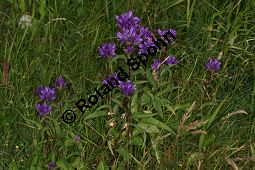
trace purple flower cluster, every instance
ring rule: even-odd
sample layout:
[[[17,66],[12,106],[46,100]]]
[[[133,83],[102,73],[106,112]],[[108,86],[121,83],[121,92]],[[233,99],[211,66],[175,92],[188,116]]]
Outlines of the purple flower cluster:
[[[112,86],[113,87],[117,87],[118,86],[120,81],[118,77],[117,73],[113,73],[113,74],[109,76],[102,81],[102,84],[106,85],[110,87]],[[113,79],[114,81],[115,82],[112,81]]]
[[[67,87],[67,84],[65,80],[62,76],[59,76],[55,81],[54,86],[56,87],[54,88],[63,89]]]
[[[50,88],[49,86],[44,87],[40,85],[37,88],[34,92],[35,96],[38,96],[43,102],[44,100],[43,104],[37,103],[36,108],[38,112],[38,116],[39,114],[40,118],[42,118],[48,114],[52,111],[52,107],[46,103],[50,102],[48,101],[54,101],[56,98],[56,89],[61,90],[65,88],[66,88],[67,84],[63,77],[61,76],[55,80],[54,86],[55,86],[54,88]]]
[[[161,63],[159,59],[154,59],[154,60],[151,66],[152,70],[159,70],[160,66]]]
[[[215,59],[209,59],[206,65],[206,69],[213,73],[218,72],[220,70],[221,62],[219,60]]]
[[[116,16],[117,23],[120,30],[117,34],[118,39],[121,43],[125,45],[126,47],[124,50],[125,53],[130,54],[138,50],[137,46],[138,48],[139,46],[139,54],[144,53],[145,53],[149,46],[156,46],[153,42],[154,37],[152,33],[152,32],[149,31],[148,27],[144,27],[139,25],[140,23],[140,18],[138,17],[134,17],[132,11],[128,11],[127,13],[124,13],[120,16]]]
[[[47,86],[45,87],[40,90],[40,96],[41,100],[50,101],[52,101],[56,99],[55,92],[55,90],[50,88],[50,87]]]
[[[120,16],[115,16],[116,19],[118,24],[119,29],[122,30],[123,28],[127,28],[128,29],[135,26],[138,26],[139,22],[140,24],[140,19],[139,17],[135,17],[133,16],[133,12],[131,11],[126,12],[128,13],[124,13]]]
[[[179,63],[179,61],[175,58],[176,57],[172,55],[168,57],[165,63],[168,65],[175,65]]]
[[[136,89],[136,85],[132,84],[133,83],[129,80],[126,82],[120,82],[119,88],[122,92],[124,94],[127,96],[132,96],[134,92]]]
[[[162,62],[158,59],[154,59],[153,64],[152,62],[151,69],[154,70],[159,70],[161,65],[164,63],[167,65],[175,65],[179,63],[179,62],[176,58],[175,56],[171,55],[169,56]]]
[[[55,168],[56,167],[57,167],[55,163],[54,162],[50,162],[48,165],[48,170],[51,170]]]
[[[80,142],[80,138],[81,139],[79,135],[76,135],[74,138],[75,143],[76,142]]]
[[[110,87],[118,87],[122,92],[124,94],[127,96],[131,96],[134,92],[135,90],[135,85],[131,83],[131,81],[130,80],[126,82],[122,81],[118,78],[117,73],[115,73],[113,74],[102,81],[102,84],[106,85]],[[130,88],[133,87],[134,87],[134,88]],[[112,81],[113,80],[115,81]]]
[[[116,45],[112,43],[103,43],[101,47],[99,49],[99,54],[100,54],[102,58],[107,59],[111,57],[115,57],[116,55],[115,53],[116,49]]]
[[[36,108],[40,117],[43,117],[50,113],[52,110],[51,106],[47,105],[46,103],[42,104],[42,105],[38,103],[36,106]]]
[[[158,33],[162,38],[164,34],[165,35],[169,30],[172,34],[172,36],[173,34],[175,38],[177,34],[175,29],[170,29],[164,30],[158,29]],[[167,35],[168,39],[170,40],[170,44],[174,43],[173,42],[173,38],[169,35]]]

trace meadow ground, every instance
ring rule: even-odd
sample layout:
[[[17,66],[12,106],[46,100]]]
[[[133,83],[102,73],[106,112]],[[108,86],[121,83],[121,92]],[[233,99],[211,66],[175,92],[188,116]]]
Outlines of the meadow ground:
[[[255,0],[155,0],[133,0],[123,1],[97,0],[91,1],[79,0],[75,1],[67,0],[57,1],[35,0],[18,1],[12,0],[0,0],[0,61],[2,65],[0,80],[0,169],[47,169],[50,163],[56,165],[56,169],[149,169],[255,169],[255,163],[255,98]],[[164,67],[158,76],[143,68],[133,73],[132,81],[136,86],[135,93],[127,99],[116,89],[83,115],[79,112],[74,103],[92,93],[101,83],[105,76],[106,71],[114,72],[119,64],[127,70],[123,49],[118,47],[117,56],[105,71],[106,63],[98,53],[98,47],[105,42],[119,43],[116,36],[118,30],[115,15],[119,15],[132,9],[134,16],[141,17],[141,24],[156,32],[158,28],[166,29],[173,28],[177,30],[177,37],[172,47],[166,53],[174,55],[181,62],[173,67]],[[40,121],[35,104],[42,101],[34,95],[34,90],[40,85],[52,85],[54,79],[62,74],[68,83],[68,87],[52,105],[52,113]],[[220,71],[213,74],[204,67],[209,58],[219,59],[222,63]],[[64,123],[61,116],[65,109],[73,109],[77,115],[76,122],[69,124]],[[31,26],[22,28],[19,22],[23,13],[32,16]],[[130,123],[131,131],[122,128],[125,123]],[[162,60],[164,53],[160,52],[155,56]],[[115,127],[109,127],[110,122],[115,122]],[[120,118],[126,112],[127,120]],[[115,115],[106,115],[111,110]],[[160,77],[160,84],[155,82]]]

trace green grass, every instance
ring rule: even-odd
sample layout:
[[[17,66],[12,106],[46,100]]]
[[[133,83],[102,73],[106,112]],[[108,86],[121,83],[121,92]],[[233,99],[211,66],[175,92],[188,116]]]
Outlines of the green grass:
[[[98,55],[98,47],[105,42],[116,42],[116,36],[117,28],[114,16],[132,9],[135,15],[141,17],[142,23],[152,29],[174,27],[177,31],[177,36],[174,52],[177,58],[181,60],[181,64],[172,70],[167,80],[169,89],[160,96],[168,101],[162,103],[164,117],[160,120],[177,132],[177,128],[183,116],[194,101],[197,101],[185,126],[196,120],[208,120],[205,126],[200,127],[208,134],[194,134],[182,132],[175,146],[170,148],[176,137],[172,134],[158,142],[157,150],[149,144],[154,138],[148,135],[144,147],[136,146],[130,152],[136,159],[130,158],[131,164],[134,169],[156,169],[200,169],[230,169],[236,166],[240,169],[253,169],[255,160],[254,130],[255,90],[255,4],[254,0],[226,1],[213,0],[209,1],[171,0],[121,1],[98,0],[90,1],[76,0],[50,1],[43,5],[44,0],[29,1],[23,6],[13,0],[2,1],[0,3],[0,60],[7,59],[11,67],[9,74],[8,86],[0,85],[0,137],[0,166],[4,169],[10,167],[14,168],[16,162],[17,169],[29,169],[33,163],[44,168],[50,161],[62,159],[72,162],[82,159],[85,169],[94,169],[102,160],[109,166],[113,166],[116,162],[125,159],[125,153],[113,157],[107,145],[109,130],[106,126],[107,119],[103,117],[85,121],[73,103],[94,92],[93,88],[99,86],[92,81],[101,81],[104,77],[104,62]],[[35,105],[38,100],[33,95],[33,91],[39,84],[48,85],[52,79],[60,75],[64,75],[71,84],[66,96],[62,101],[64,109],[73,109],[79,114],[75,124],[67,125],[57,116],[49,120],[55,123],[49,124],[40,123],[36,112]],[[210,75],[206,73],[204,66],[208,58],[216,58],[220,52],[224,52],[221,58],[223,63],[221,71],[210,80]],[[22,13],[31,13],[34,18],[32,27],[28,29],[21,29],[17,26]],[[79,133],[82,139],[80,145],[73,144],[71,135]],[[249,114],[240,113],[224,119],[228,114],[239,110],[243,110]],[[171,105],[176,110],[174,115],[167,105]],[[157,137],[165,135],[161,130]],[[102,101],[96,108],[106,103]],[[19,145],[19,149],[14,148]]]

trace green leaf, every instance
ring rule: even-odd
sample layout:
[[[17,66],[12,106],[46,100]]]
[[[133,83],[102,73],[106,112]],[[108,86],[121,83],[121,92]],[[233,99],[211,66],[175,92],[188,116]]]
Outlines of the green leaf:
[[[141,123],[138,123],[137,126],[141,128],[143,130],[148,133],[159,133],[160,132],[158,128],[156,126],[152,125],[145,124]]]
[[[33,159],[32,164],[31,162],[32,167],[34,164],[34,166],[38,164],[38,155],[36,155]]]
[[[134,85],[135,83],[136,85],[148,83],[148,81],[140,80],[138,81],[134,81]]]
[[[138,136],[137,136],[133,138],[131,142],[132,142],[133,145],[142,146],[143,142],[142,138]]]
[[[128,161],[130,158],[129,152],[125,149],[122,147],[120,148],[117,149],[118,154],[119,152],[121,156],[122,155],[124,159],[124,161]]]
[[[175,133],[172,129],[162,122],[154,118],[144,118],[146,119],[142,119],[141,122],[144,123],[151,125],[153,125],[165,130],[166,130],[172,133],[172,134],[176,134]]]
[[[146,77],[153,86],[156,86],[156,82],[152,77],[152,73],[150,69],[147,69],[146,72]]]
[[[46,117],[49,119],[53,122],[54,128],[56,131],[57,137],[61,132],[61,130],[59,124],[61,123],[55,119],[51,117]]]
[[[98,166],[97,169],[98,170],[109,170],[109,167],[102,161],[101,161]]]
[[[146,104],[150,103],[150,98],[147,94],[143,94],[141,98],[140,97],[142,107],[144,105],[148,105]]]
[[[154,140],[152,136],[151,138],[151,142],[152,142],[153,149],[155,152],[156,157],[159,164],[160,164],[160,155],[159,157],[160,153],[157,146],[158,146],[155,142],[155,138]]]
[[[106,108],[110,109],[109,108],[109,106],[107,105],[101,105],[103,106],[99,106],[96,110],[96,111]]]
[[[117,170],[125,170],[125,165],[122,161],[121,163],[119,163]]]
[[[152,117],[159,114],[156,113],[152,114],[147,114],[143,112],[133,112],[132,114],[132,118],[136,119],[140,119],[145,118]]]
[[[40,20],[41,20],[45,17],[47,12],[46,9],[46,1],[44,0],[40,0],[39,2],[39,6]]]
[[[190,104],[179,104],[175,105],[175,109],[174,107],[175,111],[178,110],[187,110],[190,106]]]
[[[112,147],[112,141],[110,140],[108,140],[108,147],[112,155],[114,155],[114,153]]]
[[[214,121],[219,112],[220,109],[225,101],[222,101],[216,109],[210,118],[207,124],[207,128],[205,129],[208,129],[213,121]]]
[[[60,168],[62,170],[68,170],[70,168],[70,164],[65,160],[63,159],[59,159],[56,163],[58,168]]]
[[[84,118],[86,120],[94,118],[106,116],[108,114],[104,111],[97,111],[99,112],[95,112],[88,115]]]
[[[9,170],[18,170],[17,165],[15,162],[11,162],[9,165]]]
[[[123,59],[126,63],[126,58],[128,58],[124,55],[117,55],[117,56],[111,59],[110,62],[111,63],[112,63],[120,59]],[[100,58],[101,58],[101,57],[100,56]]]
[[[33,165],[31,165],[30,170],[38,170],[36,169],[38,168]]]
[[[156,109],[161,118],[163,118],[163,114],[161,105],[161,101],[159,97],[155,97],[153,103],[154,108]]]
[[[132,98],[131,105],[131,110],[133,111],[137,111],[138,110],[137,106],[138,108],[138,100],[137,102],[138,94],[138,88],[135,92],[135,93]]]
[[[17,1],[18,3],[18,5],[22,12],[25,12],[26,8],[26,4],[25,1],[21,0],[22,1]]]
[[[43,128],[40,122],[35,121],[30,119],[28,119],[24,117],[25,121],[30,122],[29,124],[28,122],[28,125],[34,127],[32,126],[36,126],[38,129],[42,129]]]

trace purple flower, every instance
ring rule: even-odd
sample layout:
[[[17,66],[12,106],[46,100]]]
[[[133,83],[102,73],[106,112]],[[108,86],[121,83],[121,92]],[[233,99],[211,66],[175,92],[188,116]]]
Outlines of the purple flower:
[[[116,49],[116,45],[112,43],[103,43],[101,47],[99,49],[99,54],[105,59],[107,59],[109,57],[115,57],[116,55],[115,53]]]
[[[133,27],[129,28],[123,28],[120,33],[119,31],[117,34],[118,39],[124,44],[133,44],[131,45],[137,44],[141,42],[142,42],[142,40],[139,35],[140,35],[139,32],[138,27]]]
[[[80,136],[78,135],[77,134],[74,138],[74,139],[76,142],[80,142]]]
[[[176,35],[176,30],[174,29],[164,30],[158,29],[158,35],[159,33],[160,37],[164,37],[162,36],[167,33],[169,30],[175,37]]]
[[[115,87],[119,86],[118,85],[117,82],[120,83],[120,81],[117,75],[117,73],[113,73],[112,75],[107,77],[107,78],[102,81],[102,84],[108,85],[110,88],[111,86],[110,84],[113,84],[111,85]]]
[[[129,28],[124,28],[119,32],[117,34],[118,39],[122,44],[126,45],[126,48],[124,50],[125,53],[130,54],[134,52],[135,50],[136,52],[136,50],[135,46],[143,41],[141,37],[140,38],[139,29],[138,27],[131,27]]]
[[[220,70],[221,62],[216,59],[209,59],[206,65],[206,69],[212,72],[213,73],[218,72]]]
[[[43,86],[39,85],[35,91],[34,90],[34,95],[37,96],[39,96],[41,92],[41,91],[43,88]]]
[[[160,66],[161,63],[159,59],[154,59],[154,61],[151,66],[152,70],[159,70]]]
[[[126,54],[130,54],[137,50],[137,48],[136,48],[132,45],[127,45],[127,46],[124,50],[124,51]]]
[[[46,115],[51,112],[52,109],[51,106],[50,106],[45,103],[42,105],[39,104],[39,102],[36,106],[36,108],[38,112],[40,117],[44,117]]]
[[[142,38],[142,42],[140,42],[138,43],[139,49],[139,54],[143,53],[147,53],[147,49],[151,46],[153,46],[157,48],[154,42],[153,41],[154,38],[152,33],[149,31],[148,27],[140,27],[139,30],[140,28],[139,32],[140,30],[140,37]]]
[[[55,168],[56,166],[56,164],[52,162],[51,161],[48,165],[48,170],[51,170]]]
[[[126,81],[128,82],[120,82],[120,83],[119,87],[123,94],[125,94],[127,96],[131,96],[134,92],[136,89],[136,85],[132,84],[130,80]]]
[[[159,29],[158,28],[158,33],[160,36],[161,37],[162,37],[169,31],[176,37],[177,34],[175,29],[170,29],[161,31],[163,30]],[[167,38],[172,41],[170,42],[173,43],[173,39],[171,35],[167,34]]]
[[[55,85],[55,87],[60,89],[65,88],[67,83],[66,83],[65,79],[61,76],[57,78],[54,85]]]
[[[41,92],[40,98],[43,100],[47,100],[51,101],[56,99],[55,94],[55,90],[50,88],[51,87],[44,87],[46,88],[42,88],[40,92]]]
[[[167,60],[166,59],[166,64],[169,65],[174,65],[179,63],[179,61],[174,57],[176,56],[169,56]]]
[[[144,41],[142,42],[144,43],[140,43],[138,44],[139,48],[139,54],[144,53],[148,54],[146,53],[148,53],[147,50],[150,46],[155,46],[157,48],[153,41],[151,40],[146,40]]]
[[[152,41],[153,37],[154,38],[152,33],[150,32],[148,27],[139,27],[140,32],[140,36],[142,37],[144,41],[148,40]]]
[[[127,28],[128,30],[131,27],[138,25],[140,21],[140,18],[139,17],[135,17],[133,16],[133,12],[131,11],[126,12],[128,13],[124,13],[120,16],[118,16],[116,15],[115,17],[117,21],[119,29]]]

